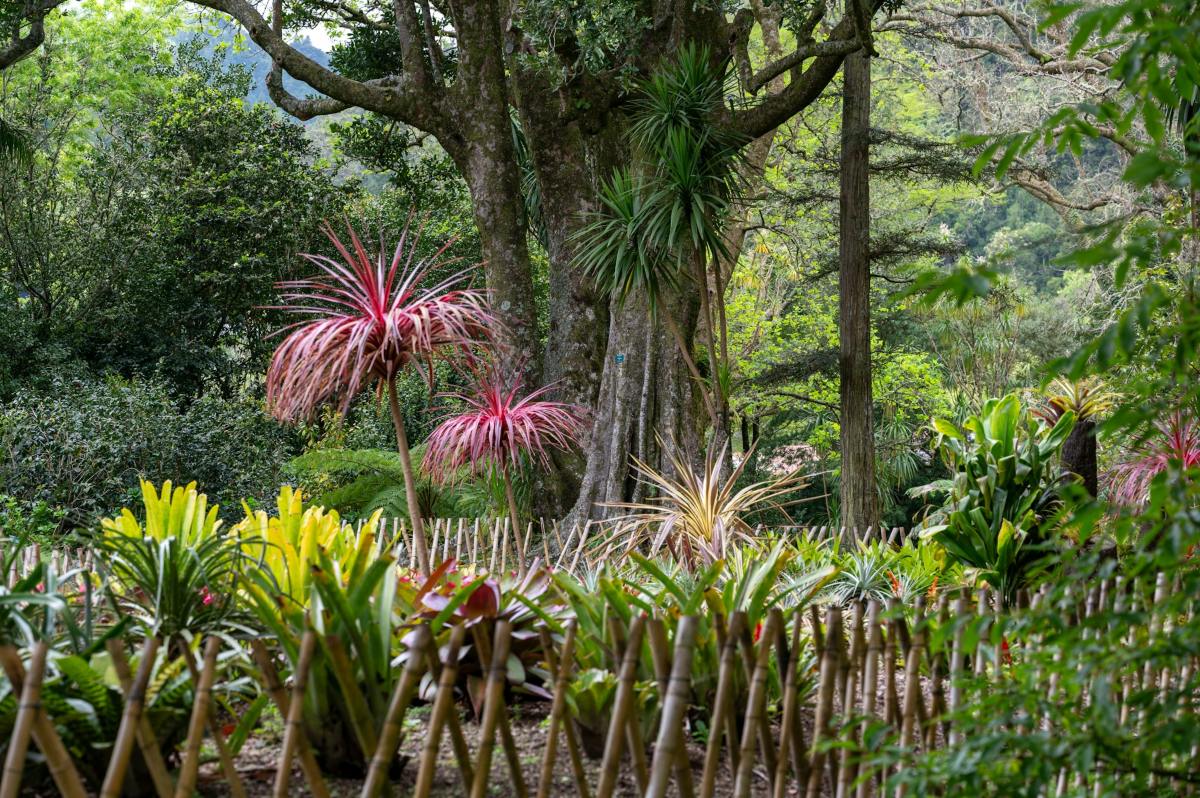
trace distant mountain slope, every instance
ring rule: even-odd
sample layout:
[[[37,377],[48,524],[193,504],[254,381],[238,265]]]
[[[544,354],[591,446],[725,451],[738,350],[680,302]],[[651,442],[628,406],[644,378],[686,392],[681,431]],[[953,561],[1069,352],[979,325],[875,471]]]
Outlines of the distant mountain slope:
[[[219,47],[224,46],[226,55],[225,59],[228,64],[242,66],[250,70],[253,75],[250,91],[245,98],[252,103],[271,103],[265,84],[266,77],[271,67],[271,58],[244,35],[240,36],[234,28],[226,28],[217,33],[194,31],[184,34],[181,38],[187,40],[198,38],[206,41],[200,52],[204,57],[211,57]],[[322,66],[329,66],[329,54],[315,46],[308,37],[292,42],[297,50]],[[313,93],[309,86],[284,74],[284,86],[291,93],[303,97]]]

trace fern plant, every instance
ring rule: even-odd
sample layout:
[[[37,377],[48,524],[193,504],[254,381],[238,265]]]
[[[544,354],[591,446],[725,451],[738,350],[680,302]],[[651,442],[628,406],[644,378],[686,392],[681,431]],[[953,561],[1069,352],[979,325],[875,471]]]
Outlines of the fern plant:
[[[387,518],[408,516],[408,505],[401,458],[397,452],[374,449],[312,449],[289,462],[289,469],[310,488],[315,488],[313,504],[337,510],[344,516],[366,518],[378,511]],[[489,488],[469,479],[451,488],[442,486],[424,474],[419,474],[416,481],[416,495],[421,516],[427,518],[489,515],[494,508],[495,501]],[[423,447],[413,447],[412,458],[419,461],[423,458]]]

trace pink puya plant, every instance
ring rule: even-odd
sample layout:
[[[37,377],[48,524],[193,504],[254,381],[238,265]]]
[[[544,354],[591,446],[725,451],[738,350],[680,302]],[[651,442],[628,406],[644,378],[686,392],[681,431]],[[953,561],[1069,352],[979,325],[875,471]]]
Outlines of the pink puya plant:
[[[444,419],[428,438],[424,462],[425,471],[441,483],[451,481],[464,470],[473,475],[482,475],[495,468],[503,478],[516,549],[523,573],[527,564],[511,474],[527,460],[548,469],[551,450],[567,451],[578,444],[585,420],[585,411],[577,406],[545,399],[554,386],[546,386],[522,395],[522,379],[517,375],[505,378],[494,353],[485,361],[476,361],[471,368],[472,387],[469,393],[445,394],[465,404],[465,409]]]
[[[456,260],[444,257],[449,243],[427,258],[416,257],[422,229],[412,230],[411,216],[391,257],[381,241],[377,252],[370,255],[353,228],[347,246],[327,223],[321,227],[341,259],[309,254],[302,256],[321,270],[316,277],[279,283],[284,311],[304,317],[280,331],[285,337],[274,353],[266,378],[267,402],[274,415],[281,420],[309,419],[324,402],[337,402],[343,413],[357,394],[373,384],[381,394],[386,390],[406,484],[407,500],[419,566],[428,574],[429,565],[406,434],[396,391],[396,378],[406,366],[428,369],[435,357],[445,350],[464,350],[487,338],[498,325],[484,293],[467,287],[471,268],[430,286],[421,285],[434,269],[444,269]]]
[[[1180,412],[1175,412],[1167,419],[1156,424],[1157,434],[1142,444],[1131,459],[1117,465],[1111,472],[1113,500],[1121,504],[1142,507],[1149,497],[1151,484],[1155,477],[1166,470],[1173,461],[1185,469],[1200,467],[1200,423]]]

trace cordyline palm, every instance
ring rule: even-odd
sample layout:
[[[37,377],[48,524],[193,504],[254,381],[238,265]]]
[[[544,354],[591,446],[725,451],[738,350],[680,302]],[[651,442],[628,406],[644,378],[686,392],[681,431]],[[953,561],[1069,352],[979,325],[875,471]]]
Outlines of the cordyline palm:
[[[522,396],[522,385],[519,376],[506,380],[499,367],[493,362],[474,366],[474,387],[471,393],[448,394],[466,405],[465,411],[446,418],[432,433],[427,442],[424,465],[426,471],[441,482],[450,481],[464,468],[476,476],[494,469],[502,476],[521,572],[525,569],[526,559],[511,475],[526,460],[548,467],[550,449],[567,451],[578,442],[585,414],[578,406],[543,399],[554,386],[543,387]]]
[[[670,309],[663,308],[663,318],[702,393],[708,415],[720,437],[727,431],[728,350],[719,259],[729,257],[723,234],[736,195],[741,138],[713,123],[726,94],[724,75],[712,68],[707,50],[687,44],[676,60],[643,83],[633,106],[630,140],[640,157],[633,170],[618,170],[600,192],[601,208],[578,235],[579,249],[578,263],[597,285],[623,301],[636,289],[644,293],[654,314],[663,289],[679,287],[682,277],[693,281],[699,293],[706,346],[712,378],[706,385]],[[716,318],[709,302],[709,261],[714,263]]]
[[[1200,422],[1177,411],[1167,421],[1156,424],[1158,435],[1145,442],[1137,452],[1134,458],[1115,467],[1112,474],[1112,489],[1114,499],[1121,504],[1143,506],[1149,497],[1151,485],[1155,477],[1167,470],[1174,463],[1184,469],[1200,468]]]
[[[349,247],[345,245],[327,223],[323,228],[342,260],[304,254],[322,273],[313,278],[280,283],[285,310],[307,317],[283,330],[288,334],[276,351],[267,374],[267,399],[273,413],[282,420],[309,419],[324,402],[337,401],[344,413],[360,390],[374,384],[381,393],[386,389],[405,480],[408,509],[414,535],[414,546],[421,569],[427,573],[429,565],[407,437],[396,391],[396,377],[406,366],[429,367],[434,357],[445,349],[464,349],[487,337],[496,324],[482,292],[461,288],[470,273],[463,272],[427,288],[420,285],[430,272],[453,262],[443,257],[448,244],[426,259],[417,258],[420,228],[411,235],[407,224],[390,260],[382,244],[375,255],[370,255],[352,228]]]

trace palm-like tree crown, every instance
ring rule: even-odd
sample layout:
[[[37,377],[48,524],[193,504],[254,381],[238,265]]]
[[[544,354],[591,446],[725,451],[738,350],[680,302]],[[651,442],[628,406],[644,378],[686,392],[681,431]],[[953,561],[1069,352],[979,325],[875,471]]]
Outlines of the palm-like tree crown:
[[[407,224],[389,262],[382,243],[376,256],[369,255],[355,231],[350,229],[350,247],[344,244],[327,224],[323,228],[342,260],[314,255],[303,256],[322,270],[317,277],[280,283],[286,311],[307,317],[281,331],[288,334],[275,353],[267,374],[267,402],[278,419],[291,420],[310,417],[323,402],[338,399],[344,411],[358,391],[374,381],[382,386],[408,364],[428,364],[440,348],[464,348],[488,336],[497,324],[482,292],[461,287],[469,277],[469,269],[427,288],[420,285],[430,272],[454,262],[443,257],[448,244],[426,259],[416,258],[420,229],[411,236]]]
[[[584,422],[584,410],[578,406],[542,399],[554,386],[547,386],[522,396],[522,384],[519,378],[506,381],[497,366],[488,365],[476,367],[474,392],[467,394],[450,394],[467,406],[465,410],[444,420],[429,437],[424,460],[425,471],[444,482],[465,466],[473,474],[483,473],[490,467],[508,468],[519,464],[525,456],[546,465],[551,449],[566,451],[577,444]]]

